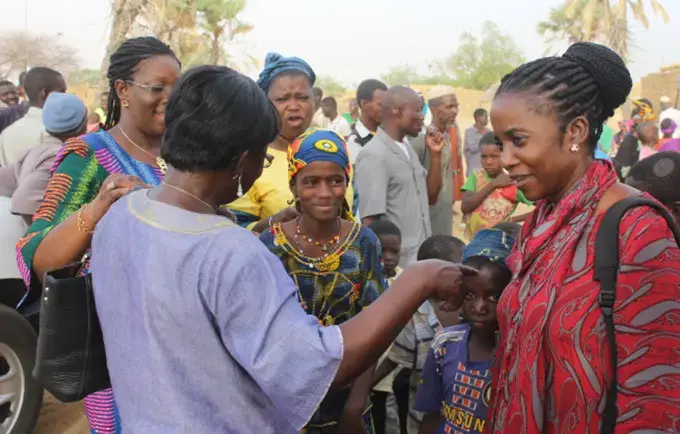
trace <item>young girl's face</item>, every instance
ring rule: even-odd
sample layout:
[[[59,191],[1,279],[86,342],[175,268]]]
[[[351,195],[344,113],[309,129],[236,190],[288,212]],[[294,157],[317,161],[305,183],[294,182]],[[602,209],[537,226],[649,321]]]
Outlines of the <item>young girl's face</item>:
[[[504,287],[500,282],[501,280],[492,267],[483,267],[477,276],[465,280],[466,284],[464,289],[465,296],[462,308],[465,320],[470,324],[473,329],[484,331],[492,332],[497,330],[498,326],[496,310],[498,301]]]

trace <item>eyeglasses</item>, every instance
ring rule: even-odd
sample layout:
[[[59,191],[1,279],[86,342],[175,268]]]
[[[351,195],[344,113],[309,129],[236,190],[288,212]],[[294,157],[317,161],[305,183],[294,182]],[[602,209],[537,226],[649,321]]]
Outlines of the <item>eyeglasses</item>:
[[[272,155],[268,153],[267,153],[265,157],[265,161],[263,167],[265,168],[270,168],[275,157]]]
[[[140,83],[130,80],[125,80],[126,83],[136,86],[140,88],[144,89],[152,94],[157,96],[166,95],[170,93],[172,86],[166,85],[153,85]]]

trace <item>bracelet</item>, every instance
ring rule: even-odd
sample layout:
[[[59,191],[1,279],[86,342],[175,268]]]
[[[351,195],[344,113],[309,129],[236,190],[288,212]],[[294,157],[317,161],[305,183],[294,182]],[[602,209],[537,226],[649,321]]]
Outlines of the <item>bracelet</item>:
[[[270,216],[268,222],[268,226],[271,227],[273,223],[273,216]]]
[[[83,217],[83,208],[81,208],[77,213],[77,224],[79,232],[81,232],[90,235],[94,233],[94,230],[90,228]]]

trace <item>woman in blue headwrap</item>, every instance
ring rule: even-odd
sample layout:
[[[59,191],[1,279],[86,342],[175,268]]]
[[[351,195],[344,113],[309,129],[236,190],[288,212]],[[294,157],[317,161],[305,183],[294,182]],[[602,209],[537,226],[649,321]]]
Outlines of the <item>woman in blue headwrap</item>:
[[[270,144],[262,175],[244,195],[227,206],[236,214],[239,225],[258,233],[262,232],[274,223],[288,221],[298,216],[295,208],[290,207],[293,197],[286,185],[287,155],[288,146],[310,126],[314,111],[313,96],[313,87],[316,77],[311,67],[302,59],[295,57],[285,57],[275,53],[270,53],[266,56],[264,68],[260,74],[257,83],[277,109],[281,120],[281,130],[275,141]],[[353,191],[349,191],[348,196],[351,206]]]
[[[288,176],[289,184],[299,216],[285,223],[276,222],[259,238],[281,261],[296,284],[299,301],[308,314],[316,316],[321,324],[328,325],[341,323],[356,315],[377,298],[387,286],[381,263],[381,251],[377,237],[372,231],[353,221],[351,209],[346,198],[351,167],[345,142],[332,130],[310,129],[291,144],[288,153]],[[368,402],[373,370],[369,370],[349,387],[330,390],[306,428],[306,434],[373,432]]]

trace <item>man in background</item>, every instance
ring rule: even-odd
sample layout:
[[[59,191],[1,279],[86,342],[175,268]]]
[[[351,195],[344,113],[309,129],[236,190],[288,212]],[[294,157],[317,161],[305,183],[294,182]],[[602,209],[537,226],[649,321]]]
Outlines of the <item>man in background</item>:
[[[321,106],[321,102],[323,98],[323,90],[318,87],[313,87],[313,97],[314,107],[315,113],[312,120],[311,127],[328,129],[329,122],[328,120],[324,115]]]
[[[63,93],[53,93],[47,98],[42,113],[42,120],[47,134],[43,143],[23,153],[16,162],[10,165],[0,167],[0,196],[11,198],[11,213],[23,216],[27,224],[31,224],[33,216],[41,204],[43,197],[51,176],[51,168],[62,144],[69,139],[84,134],[86,126],[87,109],[81,100],[76,96]]]
[[[385,95],[381,125],[376,134],[365,146],[358,155],[356,162],[355,178],[360,197],[359,209],[364,226],[369,226],[377,220],[386,219],[395,224],[402,232],[402,241],[399,265],[404,267],[414,262],[420,245],[432,234],[429,213],[429,199],[430,195],[429,186],[441,186],[441,175],[430,184],[427,179],[426,173],[408,139],[419,136],[423,125],[422,102],[419,96],[411,89],[401,86],[394,86]],[[436,157],[441,157],[441,140],[437,142]],[[432,177],[437,174],[433,170]]]
[[[474,113],[474,125],[469,128],[465,131],[464,146],[464,154],[466,162],[466,178],[470,176],[474,171],[482,168],[480,148],[480,139],[490,131],[488,127],[488,112],[482,108],[477,108]]]
[[[19,96],[17,87],[10,81],[6,80],[2,80],[0,83],[0,108],[3,108],[15,106],[19,101]]]
[[[321,102],[321,108],[324,115],[329,121],[329,124],[328,128],[332,130],[346,140],[351,132],[351,127],[344,117],[339,115],[337,102],[334,97],[326,97]]]
[[[354,98],[349,101],[349,112],[343,114],[343,116],[350,126],[355,125],[358,120],[360,115],[359,106],[356,99]]]
[[[66,89],[66,84],[62,75],[57,71],[44,67],[34,67],[26,74],[24,86],[29,108],[25,116],[8,127],[0,135],[0,167],[15,163],[27,150],[44,143],[50,137],[44,127],[42,117],[42,109],[49,94],[55,92],[64,93]]]
[[[20,102],[26,102],[27,98],[26,99],[25,88],[25,78],[27,74],[27,71],[23,71],[19,74],[18,81],[19,79],[19,84],[18,88],[19,98]]]
[[[658,119],[659,123],[666,119],[671,119],[678,125],[680,125],[680,110],[676,109],[673,105],[671,99],[667,96],[662,96],[660,99],[661,112]],[[676,130],[673,134],[673,138],[680,138],[680,129],[676,129]]]
[[[358,121],[352,127],[352,132],[347,142],[351,160],[353,164],[360,150],[375,136],[376,132],[382,121],[382,102],[387,90],[387,86],[379,80],[372,79],[368,79],[359,84],[357,91],[357,100],[361,113]]]
[[[431,222],[432,234],[451,236],[453,231],[454,182],[455,177],[453,164],[454,152],[453,146],[459,143],[457,130],[455,129],[459,106],[458,101],[453,88],[449,86],[435,86],[428,91],[427,99],[432,115],[432,122],[428,125],[427,132],[435,131],[443,136],[444,144],[439,156],[434,155],[426,145],[426,135],[422,134],[416,139],[412,140],[413,147],[423,166],[428,172],[428,190],[434,190],[436,186],[429,183],[438,179],[441,185],[437,196],[430,198],[429,214]],[[433,164],[440,165],[441,177],[433,177],[430,173],[434,170]]]

